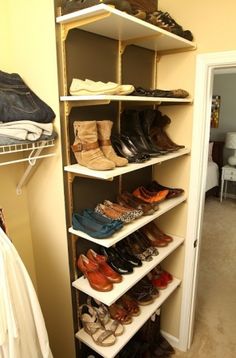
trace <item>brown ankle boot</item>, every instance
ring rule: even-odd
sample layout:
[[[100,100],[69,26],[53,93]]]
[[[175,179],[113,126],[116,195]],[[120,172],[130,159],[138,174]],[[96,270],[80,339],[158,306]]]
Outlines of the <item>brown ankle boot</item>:
[[[97,121],[98,135],[99,144],[102,151],[105,157],[114,162],[117,167],[121,167],[127,165],[129,161],[125,158],[117,156],[112,146],[111,145],[110,139],[113,122],[109,120],[104,120],[102,121]]]
[[[97,126],[96,121],[75,121],[73,125],[74,125],[74,129],[75,139],[73,146],[72,144],[72,149],[74,153],[76,159],[79,164],[93,170],[107,170],[112,169],[116,166],[113,162],[104,157],[103,153],[99,147],[97,135]]]

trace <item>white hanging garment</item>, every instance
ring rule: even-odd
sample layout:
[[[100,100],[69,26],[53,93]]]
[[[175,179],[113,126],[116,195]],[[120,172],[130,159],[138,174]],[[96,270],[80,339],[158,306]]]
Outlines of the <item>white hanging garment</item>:
[[[0,358],[53,358],[50,348],[49,342],[44,320],[35,290],[25,267],[21,259],[13,245],[4,232],[0,227]]]

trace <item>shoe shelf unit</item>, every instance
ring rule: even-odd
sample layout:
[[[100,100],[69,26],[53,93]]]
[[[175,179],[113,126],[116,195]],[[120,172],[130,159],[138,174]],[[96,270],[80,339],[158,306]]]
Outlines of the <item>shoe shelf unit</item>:
[[[161,291],[159,297],[155,299],[153,303],[145,306],[140,306],[140,310],[141,312],[139,316],[133,317],[133,321],[129,324],[124,326],[124,332],[121,336],[117,337],[115,344],[109,347],[102,347],[96,344],[90,336],[82,329],[76,333],[76,337],[81,341],[87,345],[103,357],[106,358],[114,358],[119,352],[128,342],[143,325],[161,306],[167,299],[178,287],[182,282],[178,279],[173,277],[173,280],[166,289]]]
[[[179,248],[184,241],[184,231],[179,234],[174,225],[178,222],[178,217],[182,218],[187,203],[187,193],[175,198],[161,202],[158,209],[153,215],[144,216],[128,224],[108,238],[104,239],[96,239],[78,230],[73,230],[71,223],[72,213],[82,210],[88,207],[94,207],[99,201],[107,199],[115,201],[116,195],[123,190],[133,191],[132,185],[141,185],[143,180],[153,180],[157,171],[161,172],[176,163],[175,169],[171,174],[171,178],[168,182],[169,186],[175,187],[175,176],[178,176],[178,186],[181,186],[182,170],[186,165],[191,149],[187,146],[183,149],[150,159],[143,163],[134,163],[118,168],[102,171],[96,171],[77,164],[70,147],[73,143],[73,121],[113,119],[113,130],[119,134],[121,113],[124,108],[155,108],[161,104],[166,106],[170,105],[181,110],[182,106],[191,105],[193,98],[172,98],[110,95],[84,96],[69,96],[69,87],[73,78],[87,79],[106,82],[111,81],[121,84],[132,84],[136,87],[141,86],[145,88],[157,88],[157,69],[160,56],[193,50],[197,47],[194,43],[116,9],[108,5],[100,4],[55,18],[58,25],[58,49],[61,81],[60,86],[60,98],[61,104],[64,164],[68,230],[68,245],[70,253],[73,293],[75,297],[75,316],[79,305],[86,295],[92,296],[107,305],[111,305],[161,262],[172,257],[181,257],[182,248]],[[142,266],[134,269],[132,274],[124,275],[121,283],[113,285],[113,289],[109,292],[102,292],[92,289],[87,279],[78,276],[76,265],[78,253],[84,253],[91,247],[95,250],[100,246],[111,247],[135,231],[152,221],[160,220],[167,216],[173,224],[170,231],[174,240],[165,247],[158,248],[159,254],[149,262],[143,262]],[[78,339],[105,358],[113,358],[160,306],[167,301],[168,297],[175,291],[179,294],[177,288],[182,280],[175,278],[152,304],[140,307],[141,311],[139,317],[134,317],[132,323],[126,326],[124,332],[111,347],[98,346],[82,328],[75,334]],[[173,275],[180,278],[180,275],[172,270]],[[79,327],[79,316],[75,325]],[[177,216],[173,221],[171,215]]]
[[[63,28],[63,38],[66,39],[69,31],[76,28],[99,35],[124,42],[124,45],[137,45],[150,50],[158,51],[158,53],[165,52],[181,51],[195,49],[196,45],[192,42],[178,36],[151,24],[104,4],[100,4],[95,6],[61,16],[57,17],[56,22],[64,25]]]
[[[165,161],[180,157],[190,153],[190,148],[183,148],[173,153],[169,153],[155,158],[150,159],[143,163],[133,163],[129,164],[124,167],[116,167],[115,169],[103,171],[97,171],[89,169],[78,164],[69,165],[64,167],[64,170],[79,176],[94,178],[107,180],[111,180],[115,177],[138,170],[146,167],[155,165],[160,164]]]
[[[83,232],[78,230],[74,230],[73,227],[69,228],[69,232],[79,237],[81,237],[87,240],[106,247],[110,247],[118,242],[135,231],[169,211],[182,203],[187,199],[186,195],[182,195],[182,196],[167,200],[161,203],[159,209],[152,215],[147,215],[137,219],[132,222],[128,224],[124,225],[124,227],[117,232],[113,234],[110,238],[102,239],[97,239],[90,236]]]
[[[121,283],[115,284],[112,290],[108,292],[102,292],[94,290],[89,284],[88,280],[82,277],[72,283],[75,288],[97,299],[105,304],[109,306],[116,301],[131,288],[140,280],[145,276],[176,249],[184,242],[184,239],[179,237],[173,236],[173,242],[169,243],[167,247],[158,248],[159,253],[160,254],[153,258],[153,260],[148,262],[143,262],[142,266],[135,268],[133,273],[127,275],[123,275],[123,279]]]
[[[72,107],[81,106],[87,106],[89,101],[92,106],[93,103],[100,104],[108,104],[112,101],[131,102],[135,102],[136,104],[141,103],[157,104],[166,103],[180,104],[183,103],[192,103],[192,99],[190,98],[178,98],[156,97],[136,96],[132,96],[106,95],[90,95],[86,96],[61,96],[59,100],[68,102],[68,106]]]

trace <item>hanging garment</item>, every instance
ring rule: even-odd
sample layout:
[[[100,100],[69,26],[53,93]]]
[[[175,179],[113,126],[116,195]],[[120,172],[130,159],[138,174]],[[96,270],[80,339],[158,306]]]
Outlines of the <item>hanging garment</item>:
[[[0,317],[0,358],[53,358],[50,348],[48,337],[43,317],[36,293],[30,278],[22,261],[16,250],[2,229],[0,228]]]

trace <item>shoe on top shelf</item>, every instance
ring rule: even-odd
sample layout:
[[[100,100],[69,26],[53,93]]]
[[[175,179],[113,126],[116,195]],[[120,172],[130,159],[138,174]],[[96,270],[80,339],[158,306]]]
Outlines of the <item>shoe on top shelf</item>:
[[[127,95],[133,92],[134,90],[134,86],[132,85],[120,85],[114,82],[110,82],[94,81],[87,79],[83,80],[74,78],[72,81],[69,91],[71,95],[75,96],[90,95]]]

